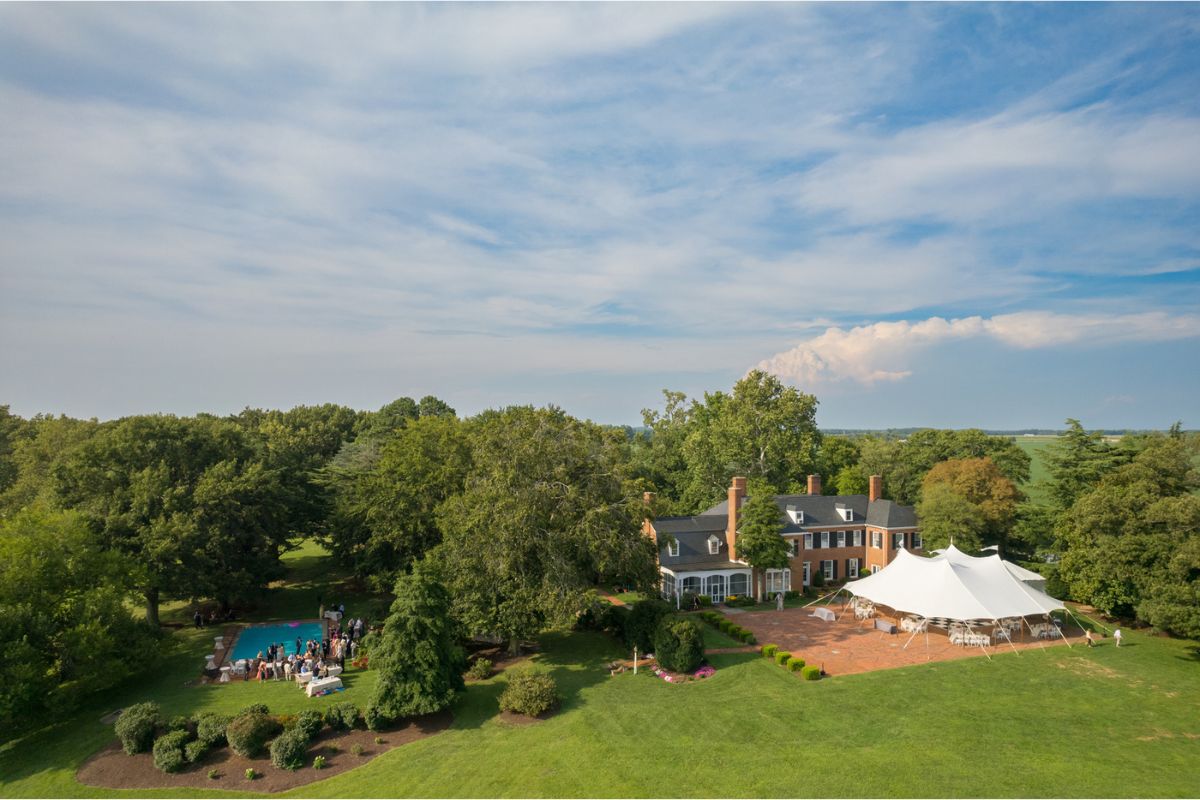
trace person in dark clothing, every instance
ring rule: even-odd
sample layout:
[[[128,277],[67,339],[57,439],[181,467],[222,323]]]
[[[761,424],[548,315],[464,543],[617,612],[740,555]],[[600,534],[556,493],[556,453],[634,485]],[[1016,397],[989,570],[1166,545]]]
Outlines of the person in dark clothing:
[[[200,611],[198,609],[194,614],[193,620],[195,628],[203,628],[203,617]]]
[[[295,641],[295,655],[302,655],[303,652],[301,639],[298,636]]]

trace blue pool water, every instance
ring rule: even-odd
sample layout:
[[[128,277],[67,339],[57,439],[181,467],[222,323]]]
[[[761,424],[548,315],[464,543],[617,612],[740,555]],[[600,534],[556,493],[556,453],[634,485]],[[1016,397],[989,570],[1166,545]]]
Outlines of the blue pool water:
[[[322,640],[324,633],[323,625],[315,622],[291,622],[268,625],[254,626],[243,629],[234,644],[231,660],[255,658],[259,652],[266,653],[268,646],[273,643],[282,644],[286,654],[296,653],[296,638],[300,639],[302,643],[309,639]]]

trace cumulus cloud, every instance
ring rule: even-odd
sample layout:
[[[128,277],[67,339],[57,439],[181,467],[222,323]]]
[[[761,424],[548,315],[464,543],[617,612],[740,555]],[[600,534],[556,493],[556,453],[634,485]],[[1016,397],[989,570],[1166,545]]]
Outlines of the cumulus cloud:
[[[913,374],[909,361],[918,353],[939,344],[955,340],[990,339],[1014,348],[1031,349],[1080,344],[1093,346],[1124,342],[1166,341],[1200,336],[1200,315],[1173,315],[1163,312],[1111,315],[1066,314],[1038,311],[1028,311],[989,317],[974,316],[955,319],[934,317],[919,321],[880,322],[849,328],[832,327],[793,348],[762,361],[756,366],[803,387],[849,382],[866,386],[903,380]]]

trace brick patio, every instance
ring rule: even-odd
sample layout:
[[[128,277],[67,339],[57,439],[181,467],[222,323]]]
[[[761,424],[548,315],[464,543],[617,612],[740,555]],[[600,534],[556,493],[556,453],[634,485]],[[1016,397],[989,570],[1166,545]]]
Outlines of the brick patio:
[[[964,658],[984,658],[980,647],[965,647],[950,644],[945,630],[931,627],[928,634],[918,634],[904,650],[911,633],[888,634],[873,628],[874,620],[855,620],[851,609],[841,615],[841,605],[830,606],[840,617],[835,623],[810,616],[812,608],[797,608],[729,614],[735,623],[752,631],[760,644],[778,644],[782,649],[805,659],[807,663],[822,666],[829,675],[843,675]],[[1065,645],[1062,639],[1037,641],[1029,639],[1027,633],[1013,643],[1018,652]],[[1082,630],[1067,630],[1072,645],[1085,645]],[[990,655],[1014,652],[1007,643],[987,648]],[[899,625],[899,619],[883,616],[889,620]]]

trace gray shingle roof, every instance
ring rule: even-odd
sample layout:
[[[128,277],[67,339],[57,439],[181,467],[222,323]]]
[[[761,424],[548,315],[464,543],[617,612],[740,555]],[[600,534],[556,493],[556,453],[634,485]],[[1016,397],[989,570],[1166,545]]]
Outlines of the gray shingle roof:
[[[679,545],[679,555],[673,556],[669,555],[665,542],[660,549],[660,561],[663,566],[673,569],[690,568],[710,568],[715,569],[728,568],[729,560],[728,543],[726,539],[724,520],[718,520],[722,523],[719,528],[711,528],[712,519],[702,520],[694,527],[689,527],[688,523],[700,519],[696,517],[673,517],[654,520],[655,529],[661,534],[670,534]],[[709,552],[708,542],[710,536],[715,536],[719,543],[718,551],[715,555]]]
[[[871,503],[867,515],[867,523],[874,526],[888,528],[916,527],[918,523],[915,511],[912,506],[904,506],[889,500],[878,500]]]
[[[793,533],[811,527],[835,526],[852,523],[864,523],[880,527],[915,527],[917,523],[914,509],[888,500],[870,501],[867,495],[779,495],[774,498],[785,520],[784,533]],[[727,515],[728,501],[724,501],[698,515],[697,519],[710,517],[724,521]],[[804,521],[802,525],[793,524],[786,513],[788,505],[804,512]],[[849,507],[853,513],[851,520],[845,520],[838,511],[839,506]]]

